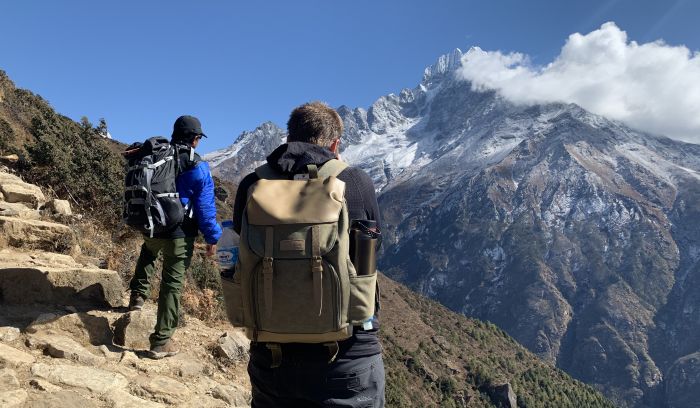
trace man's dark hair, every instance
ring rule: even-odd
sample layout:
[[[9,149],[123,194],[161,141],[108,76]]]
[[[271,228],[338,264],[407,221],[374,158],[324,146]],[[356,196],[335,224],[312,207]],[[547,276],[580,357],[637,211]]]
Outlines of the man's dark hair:
[[[332,142],[341,137],[343,130],[343,124],[341,119],[336,111],[323,102],[316,101],[301,105],[293,110],[287,123],[288,134],[287,139],[288,142],[303,142],[310,143],[326,147],[330,146]]]

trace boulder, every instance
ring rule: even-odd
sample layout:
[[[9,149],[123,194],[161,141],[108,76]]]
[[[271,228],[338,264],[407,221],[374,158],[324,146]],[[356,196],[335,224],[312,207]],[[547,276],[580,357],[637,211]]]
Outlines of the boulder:
[[[69,335],[78,342],[84,345],[90,344],[98,346],[100,345],[111,344],[113,335],[110,324],[110,313],[99,311],[91,311],[87,312],[73,313],[61,316],[53,314],[40,316],[24,330],[30,334],[49,331],[58,331]]]
[[[7,202],[0,200],[0,216],[15,217],[26,219],[31,219],[35,220],[40,218],[41,214],[36,210],[30,208],[20,203],[13,203]]]
[[[103,394],[113,389],[123,388],[128,385],[128,381],[123,375],[116,373],[85,366],[55,365],[50,365],[41,363],[37,363],[32,366],[31,371],[32,375],[45,379],[54,384],[83,388],[95,393]]]
[[[60,390],[58,391],[49,392],[38,394],[34,394],[30,396],[26,404],[26,407],[37,408],[64,408],[68,407],[91,408],[95,408],[99,406],[91,400],[84,397],[74,391],[68,390]]]
[[[218,340],[213,350],[215,356],[231,361],[235,362],[247,360],[250,346],[250,342],[243,334],[238,331],[224,333]]]
[[[510,383],[504,383],[502,384],[493,384],[488,386],[486,391],[490,398],[493,403],[497,406],[505,408],[517,408],[517,397]]]
[[[68,216],[72,215],[72,210],[69,201],[65,200],[56,199],[52,199],[47,203],[45,208],[51,212],[52,214],[64,216]]]
[[[166,376],[156,376],[152,378],[146,377],[139,377],[136,381],[136,387],[135,392],[143,396],[172,405],[184,402],[190,399],[192,395],[189,389],[183,384]]]
[[[52,252],[62,252],[66,253],[71,251],[75,244],[75,240],[72,230],[66,225],[51,222],[14,217],[0,216],[0,232],[3,236],[5,241],[11,246],[46,250]]]
[[[3,193],[4,197],[4,201],[15,203],[23,203],[29,207],[35,209],[37,209],[45,203],[46,199],[42,191],[38,187],[27,184],[11,184],[7,183],[5,184],[0,184],[0,189]],[[3,179],[0,179],[0,183],[2,183]]]
[[[0,342],[10,343],[16,340],[20,337],[20,331],[18,328],[10,326],[6,326],[4,327],[0,327]]]
[[[252,397],[250,390],[245,389],[237,385],[219,385],[210,391],[213,397],[221,400],[232,406],[249,406]]]
[[[25,182],[19,177],[6,172],[0,172],[0,189],[4,196],[4,200],[8,202],[23,203],[32,208],[37,209],[45,203],[46,199],[42,191],[38,186]]]
[[[182,352],[169,359],[168,364],[173,368],[172,373],[180,377],[187,378],[199,378],[206,368],[205,364],[200,360],[186,352]]]
[[[69,257],[52,254],[32,252],[19,252],[6,249],[0,251],[0,303],[9,304],[27,304],[38,303],[58,305],[78,305],[104,307],[118,307],[123,306],[123,286],[121,278],[115,271],[84,267],[76,263]]]
[[[17,367],[34,363],[35,359],[33,355],[9,346],[0,343],[0,366],[4,366]]]
[[[0,407],[7,408],[22,407],[27,399],[28,395],[26,391],[22,390],[14,390],[10,391],[0,392]]]
[[[19,388],[20,384],[17,378],[15,370],[10,369],[6,368],[4,369],[0,369],[0,392],[13,390]]]
[[[113,326],[114,334],[114,344],[126,348],[136,350],[146,350],[150,348],[149,336],[153,332],[156,322],[156,312],[154,308],[149,305],[138,311],[131,311],[126,313],[116,320]]]
[[[55,358],[59,358],[71,360],[85,364],[94,365],[98,365],[104,362],[104,358],[95,355],[90,352],[71,338],[59,334],[51,333],[37,333],[29,337],[28,342],[32,347],[43,349],[49,355]]]
[[[110,405],[113,408],[155,408],[164,407],[164,405],[150,401],[134,396],[123,390],[119,389],[114,389],[106,394],[105,399]]]

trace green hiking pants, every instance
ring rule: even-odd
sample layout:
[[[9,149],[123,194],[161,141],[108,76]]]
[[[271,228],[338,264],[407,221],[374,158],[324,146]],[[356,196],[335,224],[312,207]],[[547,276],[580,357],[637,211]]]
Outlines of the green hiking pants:
[[[150,294],[150,284],[149,280],[155,272],[155,263],[160,252],[163,254],[163,269],[158,303],[157,320],[154,331],[149,338],[152,347],[165,344],[172,336],[178,325],[181,293],[186,270],[190,265],[193,253],[195,238],[185,238],[163,239],[144,237],[144,241],[136,267],[134,275],[130,283],[130,290],[148,298]]]

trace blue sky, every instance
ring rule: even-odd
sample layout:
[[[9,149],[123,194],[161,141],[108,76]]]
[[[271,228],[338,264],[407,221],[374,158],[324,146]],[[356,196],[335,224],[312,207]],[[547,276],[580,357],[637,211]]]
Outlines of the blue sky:
[[[662,1],[634,0],[583,1],[501,0],[461,1],[360,0],[230,1],[104,1],[4,0],[0,28],[0,67],[19,85],[45,97],[58,111],[77,120],[84,115],[94,122],[105,116],[113,137],[128,142],[159,134],[169,135],[173,119],[182,114],[194,114],[202,119],[204,130],[210,137],[201,149],[208,151],[228,145],[244,130],[251,130],[267,119],[283,126],[292,107],[309,100],[323,100],[333,105],[368,106],[379,96],[418,84],[424,68],[452,49],[478,46],[485,50],[527,53],[535,64],[547,64],[558,55],[568,36],[575,32],[587,33],[612,20],[632,39],[641,43],[662,39],[670,45],[685,45],[692,50],[700,50],[700,2],[689,0]]]

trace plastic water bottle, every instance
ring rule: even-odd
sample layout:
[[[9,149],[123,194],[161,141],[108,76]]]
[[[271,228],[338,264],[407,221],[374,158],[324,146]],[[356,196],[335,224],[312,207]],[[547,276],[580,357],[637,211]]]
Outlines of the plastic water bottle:
[[[222,222],[223,231],[222,235],[217,244],[217,257],[220,270],[221,276],[225,278],[230,278],[233,276],[235,269],[235,265],[238,260],[240,238],[234,230],[234,223],[230,220]]]

